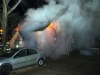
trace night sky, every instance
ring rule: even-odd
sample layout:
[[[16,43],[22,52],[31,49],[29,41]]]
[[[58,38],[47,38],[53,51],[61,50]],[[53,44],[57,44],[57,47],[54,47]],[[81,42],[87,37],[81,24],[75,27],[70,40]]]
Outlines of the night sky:
[[[24,16],[24,14],[27,10],[27,9],[31,8],[35,8],[36,9],[43,6],[43,5],[48,4],[43,0],[23,0],[17,7],[14,11],[15,12],[19,12],[20,16]],[[10,8],[11,7],[19,0],[11,0],[9,4]]]

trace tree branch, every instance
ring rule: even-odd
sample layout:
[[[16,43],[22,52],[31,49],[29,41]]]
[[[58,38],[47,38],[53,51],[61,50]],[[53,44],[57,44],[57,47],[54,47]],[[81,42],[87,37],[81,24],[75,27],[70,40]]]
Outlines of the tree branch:
[[[9,15],[18,5],[22,0],[18,0],[18,2],[8,11],[7,15]]]
[[[11,0],[7,0],[7,6],[8,4],[10,1]]]

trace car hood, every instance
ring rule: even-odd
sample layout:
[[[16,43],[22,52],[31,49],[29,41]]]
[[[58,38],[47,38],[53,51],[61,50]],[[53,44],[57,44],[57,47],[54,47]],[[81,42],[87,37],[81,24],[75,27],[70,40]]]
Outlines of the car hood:
[[[9,58],[4,57],[0,57],[0,63],[4,62],[8,62]]]
[[[8,58],[2,57],[0,57],[0,61],[6,59]]]

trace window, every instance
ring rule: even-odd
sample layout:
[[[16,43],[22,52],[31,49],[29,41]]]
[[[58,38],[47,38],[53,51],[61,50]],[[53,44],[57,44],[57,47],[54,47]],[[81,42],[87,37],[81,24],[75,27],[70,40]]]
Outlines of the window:
[[[20,51],[16,54],[14,58],[23,57],[23,56],[27,56],[27,54],[26,50],[22,50]]]
[[[35,54],[39,53],[35,50],[33,49],[28,49],[29,55]]]

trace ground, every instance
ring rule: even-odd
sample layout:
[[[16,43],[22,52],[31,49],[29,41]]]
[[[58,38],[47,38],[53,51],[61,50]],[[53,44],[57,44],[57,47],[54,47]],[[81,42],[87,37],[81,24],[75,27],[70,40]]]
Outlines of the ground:
[[[55,60],[56,59],[47,58],[47,59],[42,67],[37,67],[39,66],[35,65],[29,67],[16,70],[13,71],[9,74],[12,75],[100,75],[100,56],[69,56],[65,55],[61,57],[60,58]]]

